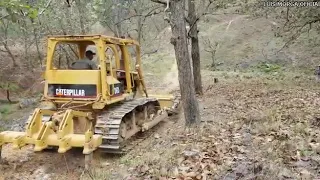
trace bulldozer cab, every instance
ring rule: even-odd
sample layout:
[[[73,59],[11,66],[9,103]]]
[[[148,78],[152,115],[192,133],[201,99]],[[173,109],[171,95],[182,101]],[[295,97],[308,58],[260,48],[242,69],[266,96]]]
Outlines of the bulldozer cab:
[[[111,104],[117,101],[121,101],[136,94],[136,91],[147,90],[140,86],[145,84],[142,81],[142,74],[139,70],[141,66],[140,53],[140,46],[136,41],[129,39],[124,39],[99,35],[85,35],[81,36],[52,36],[48,38],[48,44],[46,70],[44,74],[45,82],[44,97],[59,104],[72,100],[75,102],[83,103],[83,101],[93,101],[97,102],[95,107],[101,108],[107,104]],[[82,61],[85,57],[85,53],[88,49],[94,52],[95,56],[91,63],[95,63],[98,69],[79,69],[71,68],[72,64],[65,68],[57,67],[54,61],[56,54],[55,52],[57,47],[62,44],[71,45],[76,48],[78,57],[75,61]],[[132,58],[130,50],[135,52],[135,58]]]

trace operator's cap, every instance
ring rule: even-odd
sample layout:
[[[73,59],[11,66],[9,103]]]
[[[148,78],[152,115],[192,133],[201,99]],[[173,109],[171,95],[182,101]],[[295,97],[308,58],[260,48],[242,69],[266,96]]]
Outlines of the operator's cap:
[[[96,55],[96,53],[91,50],[87,50],[86,53],[86,54],[89,53],[93,55]]]

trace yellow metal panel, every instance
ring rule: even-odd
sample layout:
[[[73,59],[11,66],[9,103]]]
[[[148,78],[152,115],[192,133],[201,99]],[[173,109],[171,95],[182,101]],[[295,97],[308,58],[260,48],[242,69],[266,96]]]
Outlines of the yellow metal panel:
[[[100,39],[108,43],[120,45],[139,45],[139,44],[136,40],[130,39],[124,39],[111,36],[99,35],[56,35],[52,36],[49,36],[48,38],[49,40],[60,41],[76,42],[83,41],[92,41]]]
[[[115,78],[111,76],[107,76],[107,83],[109,84],[113,84],[120,83],[120,81],[119,81]]]
[[[120,60],[119,53],[115,45],[113,44],[107,44],[107,47],[111,48],[113,52],[114,57],[115,59],[116,69],[120,69]]]
[[[99,41],[96,42],[97,46],[97,53],[99,57],[100,67],[100,73],[101,79],[99,84],[101,84],[102,99],[104,99],[105,100],[110,98],[111,97],[107,96],[107,92],[109,92],[108,84],[106,82],[106,78],[107,74],[106,72],[107,70],[106,65],[106,61],[105,52],[106,46],[105,42],[103,42],[100,38]]]
[[[130,60],[131,60],[129,55],[128,48],[125,46],[120,46],[123,56],[124,61],[124,65],[126,77],[127,87],[126,91],[130,93],[131,91],[132,93],[132,89],[130,73]]]
[[[53,60],[53,56],[57,42],[57,41],[52,40],[48,40],[47,54],[46,69],[47,71],[51,69],[52,69]]]
[[[46,80],[44,92],[44,95],[47,96],[48,90],[48,84],[96,84],[97,86],[97,94],[101,94],[101,84],[100,71],[98,70],[48,70],[46,73]],[[53,99],[57,99],[59,98],[55,98]]]
[[[100,71],[98,70],[50,70],[46,72],[46,79],[48,83],[67,84],[99,84],[100,82]]]

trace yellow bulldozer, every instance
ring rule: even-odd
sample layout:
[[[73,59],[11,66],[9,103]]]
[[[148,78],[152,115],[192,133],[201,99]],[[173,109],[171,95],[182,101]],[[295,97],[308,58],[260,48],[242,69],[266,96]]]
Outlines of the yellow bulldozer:
[[[125,153],[124,147],[129,139],[139,132],[147,131],[165,119],[179,108],[180,95],[152,95],[148,94],[141,69],[140,46],[138,42],[131,39],[119,38],[101,35],[76,35],[70,36],[64,35],[58,36],[48,36],[47,41],[48,45],[47,49],[46,68],[43,74],[44,78],[44,89],[43,96],[38,107],[33,112],[29,117],[25,127],[25,132],[5,131],[0,133],[0,147],[7,143],[12,143],[13,148],[20,148],[26,145],[33,145],[35,151],[41,151],[53,147],[57,148],[59,153],[64,153],[72,148],[83,148],[83,154],[87,155],[98,149],[107,153]],[[97,63],[97,69],[82,69],[68,68],[62,69],[55,67],[54,62],[55,51],[58,44],[71,44],[78,48],[78,60],[83,58],[86,51],[89,46],[94,46],[96,49]],[[131,57],[130,48],[135,50],[135,58]],[[112,58],[110,58],[110,52],[112,52]]]

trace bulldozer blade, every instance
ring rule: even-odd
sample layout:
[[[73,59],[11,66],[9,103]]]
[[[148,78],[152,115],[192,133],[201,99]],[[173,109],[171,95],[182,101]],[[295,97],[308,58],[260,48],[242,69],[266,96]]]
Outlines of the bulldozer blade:
[[[180,96],[178,96],[167,94],[168,95],[162,94],[164,95],[158,94],[149,94],[148,96],[151,98],[155,98],[159,101],[161,108],[164,108],[172,112],[174,112],[175,108],[176,110],[180,103]]]
[[[2,146],[4,144],[9,142],[13,144],[13,149],[19,149],[27,144],[27,142],[29,142],[33,140],[31,139],[26,137],[24,132],[23,132],[5,131],[0,133],[0,146]]]
[[[90,129],[82,134],[75,134],[73,130],[73,117],[75,116],[90,117],[90,114],[84,112],[71,110],[67,110],[59,124],[58,132],[55,130],[56,124],[52,121],[46,122],[42,122],[41,118],[47,113],[53,114],[52,112],[36,109],[30,119],[26,128],[26,132],[22,132],[6,131],[0,133],[0,146],[7,143],[12,143],[14,149],[20,148],[28,144],[34,145],[34,151],[42,151],[50,146],[54,146],[59,147],[58,153],[64,153],[69,150],[73,147],[83,147],[83,154],[89,154],[98,148],[102,143],[102,135],[94,135]],[[92,123],[90,120],[88,122]]]
[[[59,153],[64,153],[69,150],[73,147],[83,147],[83,154],[89,154],[98,148],[102,143],[102,136],[98,135],[93,135],[91,140],[88,142],[85,141],[85,136],[87,135],[81,134],[70,134],[61,139],[60,140],[57,134],[52,134],[45,139],[43,140],[35,140],[32,138],[26,136],[24,132],[5,131],[5,132],[0,133],[0,146],[1,146],[8,143],[12,143],[13,147],[13,149],[19,149],[28,144],[34,145],[34,151],[41,151],[49,147],[50,146],[55,146],[59,147],[58,152]]]

